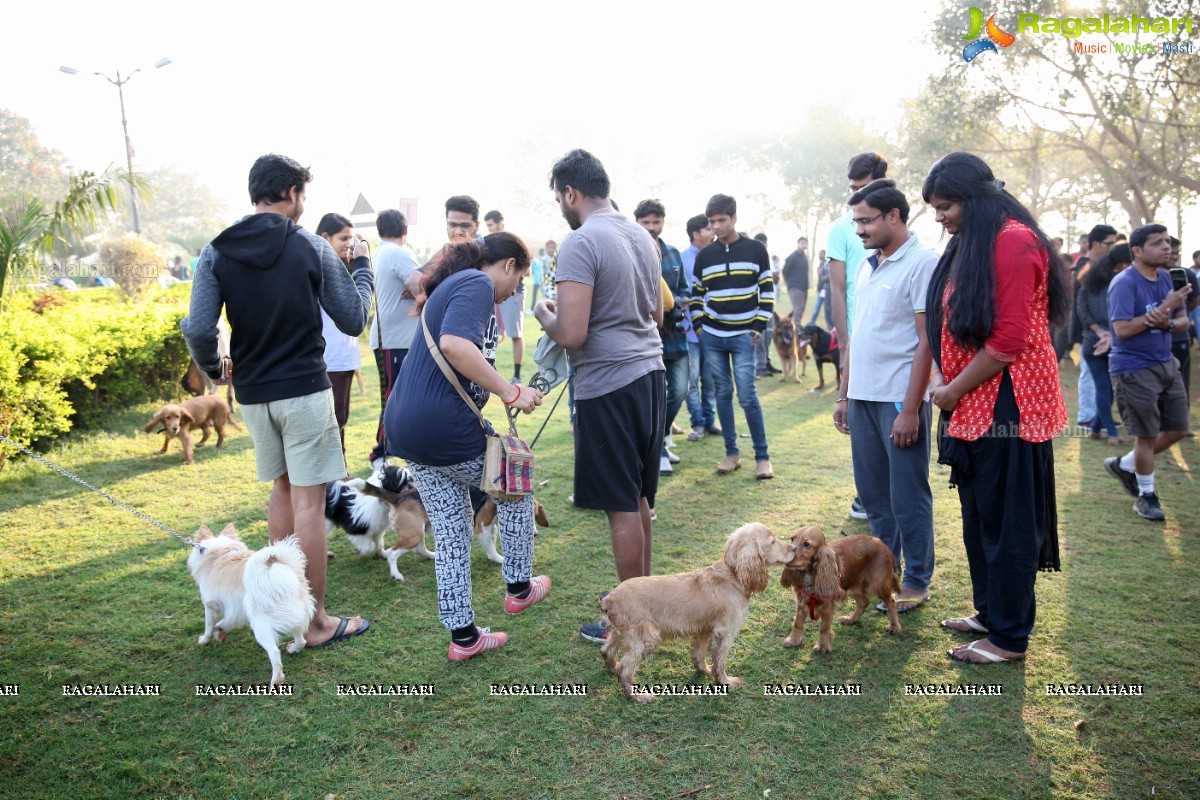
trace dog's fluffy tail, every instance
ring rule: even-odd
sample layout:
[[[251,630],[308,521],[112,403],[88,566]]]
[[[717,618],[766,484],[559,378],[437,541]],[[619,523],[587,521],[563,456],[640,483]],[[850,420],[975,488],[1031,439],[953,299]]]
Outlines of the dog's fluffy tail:
[[[271,617],[274,629],[280,632],[288,632],[302,626],[306,628],[315,613],[315,602],[305,575],[306,558],[295,535],[255,552],[247,561],[244,573],[246,606],[250,616],[260,615]]]

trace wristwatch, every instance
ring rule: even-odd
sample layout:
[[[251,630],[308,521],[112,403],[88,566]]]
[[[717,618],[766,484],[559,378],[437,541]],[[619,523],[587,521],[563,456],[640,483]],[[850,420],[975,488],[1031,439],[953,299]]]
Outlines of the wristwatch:
[[[1169,318],[1168,325],[1166,329],[1167,332],[1172,333],[1174,332],[1176,325],[1176,320],[1173,316]]]

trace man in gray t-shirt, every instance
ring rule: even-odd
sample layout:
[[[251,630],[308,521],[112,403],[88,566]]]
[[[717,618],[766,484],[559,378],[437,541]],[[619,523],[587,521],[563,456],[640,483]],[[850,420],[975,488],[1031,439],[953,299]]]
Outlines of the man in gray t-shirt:
[[[665,421],[665,370],[658,327],[662,321],[660,252],[645,229],[616,212],[608,198],[610,180],[598,158],[577,148],[554,164],[550,185],[572,230],[559,247],[556,269],[557,301],[540,301],[534,314],[550,337],[569,351],[576,374],[575,506],[605,510],[609,520],[613,550],[619,581],[650,574],[651,538],[650,510],[657,489],[662,437]],[[608,632],[601,621],[584,625],[580,634],[591,641],[604,642]]]
[[[413,299],[404,295],[406,280],[418,267],[412,253],[406,246],[407,222],[403,212],[387,208],[377,214],[376,227],[382,240],[375,257],[376,315],[370,326],[370,346],[374,353],[379,377],[381,405],[376,444],[368,457],[374,469],[386,460],[386,447],[383,414],[389,396],[416,331],[418,320],[412,313]]]

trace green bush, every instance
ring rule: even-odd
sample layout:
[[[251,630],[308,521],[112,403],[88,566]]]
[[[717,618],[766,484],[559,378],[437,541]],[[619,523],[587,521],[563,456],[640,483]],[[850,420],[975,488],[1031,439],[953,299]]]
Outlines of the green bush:
[[[74,427],[83,427],[116,408],[143,401],[179,396],[178,381],[189,359],[178,323],[186,314],[190,283],[165,290],[151,290],[141,302],[124,302],[116,291],[97,289],[65,294],[61,306],[30,295],[15,294],[6,311],[0,315],[0,358],[0,432],[25,447],[42,447]],[[0,446],[0,469],[12,449]]]

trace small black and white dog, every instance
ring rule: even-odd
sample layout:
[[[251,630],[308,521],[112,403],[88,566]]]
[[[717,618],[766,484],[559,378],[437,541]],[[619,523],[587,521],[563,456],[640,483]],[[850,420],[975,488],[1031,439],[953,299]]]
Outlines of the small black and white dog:
[[[347,481],[334,481],[327,484],[325,515],[327,533],[332,533],[335,528],[341,528],[360,555],[387,558],[391,567],[393,578],[404,580],[395,568],[395,557],[407,552],[415,552],[429,559],[436,559],[436,553],[425,548],[423,529],[402,547],[385,552],[384,541],[387,531],[395,527],[393,518],[397,505],[365,490],[368,485],[392,497],[399,496],[410,497],[420,503],[408,469],[387,465],[381,473],[377,473],[368,480],[354,479]]]

